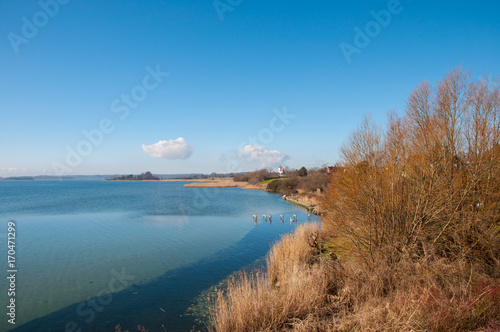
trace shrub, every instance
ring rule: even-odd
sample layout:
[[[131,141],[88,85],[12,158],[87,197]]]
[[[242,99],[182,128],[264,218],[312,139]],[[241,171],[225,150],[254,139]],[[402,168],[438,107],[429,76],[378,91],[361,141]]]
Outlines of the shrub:
[[[308,175],[307,169],[305,167],[301,167],[297,172],[297,175],[300,177],[304,177]]]
[[[295,177],[296,178],[281,179],[277,179],[272,181],[267,184],[267,190],[271,192],[277,193],[281,193],[285,194],[290,195],[297,192],[296,188],[298,187],[299,183],[299,179]]]
[[[249,179],[249,174],[247,173],[239,173],[234,176],[233,180],[237,182],[247,182]]]
[[[468,73],[457,69],[441,81],[434,96],[429,85],[423,84],[410,95],[405,118],[399,118],[392,113],[389,117],[388,129],[385,135],[367,119],[342,148],[345,171],[332,176],[324,207],[329,212],[323,222],[334,231],[346,234],[351,238],[356,252],[362,257],[368,258],[367,263],[374,264],[380,259],[409,259],[419,261],[430,255],[450,259],[466,259],[471,262],[480,258],[486,268],[492,271],[499,268],[499,233],[500,207],[498,203],[500,183],[500,120],[498,87],[490,87],[487,82],[468,83]]]
[[[329,177],[328,174],[318,171],[315,172],[311,172],[305,177],[300,178],[300,181],[298,187],[306,192],[315,192],[318,188],[324,191],[329,181]]]

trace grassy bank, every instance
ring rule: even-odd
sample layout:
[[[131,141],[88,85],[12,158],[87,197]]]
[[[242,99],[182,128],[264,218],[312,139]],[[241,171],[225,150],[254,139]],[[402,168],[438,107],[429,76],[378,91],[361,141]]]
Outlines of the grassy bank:
[[[500,288],[496,279],[480,274],[465,263],[456,264],[442,261],[414,265],[410,262],[401,263],[396,270],[390,265],[380,265],[370,268],[345,256],[339,257],[327,248],[328,243],[318,238],[319,230],[316,225],[307,224],[299,226],[295,233],[287,235],[273,247],[268,258],[266,271],[239,275],[230,279],[226,289],[219,292],[216,302],[211,308],[212,331],[423,331],[497,331],[500,326]]]
[[[265,273],[256,272],[248,274],[244,273],[230,279],[225,290],[219,292],[216,303],[212,309],[211,316],[214,323],[213,330],[220,331],[276,331],[300,319],[306,319],[308,315],[317,311],[324,302],[328,287],[327,281],[321,265],[312,265],[313,255],[309,244],[319,232],[319,226],[311,224],[299,226],[294,234],[288,234],[272,248],[267,261],[267,268]]]
[[[293,198],[287,197],[283,199],[285,199],[285,200],[290,202],[301,207],[306,209],[306,210],[310,211],[310,206],[307,205],[298,201],[299,200],[294,200]]]
[[[290,196],[286,195],[282,197],[287,201],[304,208],[308,211],[314,214],[318,215],[322,214],[321,206],[321,202],[323,197],[321,195],[311,194],[301,193],[303,194],[297,194]]]
[[[267,184],[271,182],[276,180],[277,181],[287,180],[290,178],[272,178],[274,179],[263,180],[265,181],[260,181],[260,184]]]
[[[500,287],[497,278],[493,278],[476,266],[461,261],[455,262],[437,259],[415,264],[411,261],[401,262],[395,265],[381,263],[371,267],[353,257],[348,250],[343,252],[336,247],[347,244],[349,239],[335,238],[319,238],[319,228],[309,223],[298,227],[295,233],[287,235],[270,250],[265,271],[242,274],[230,278],[224,291],[219,291],[217,299],[211,309],[212,331],[489,331],[497,331],[500,327]]]

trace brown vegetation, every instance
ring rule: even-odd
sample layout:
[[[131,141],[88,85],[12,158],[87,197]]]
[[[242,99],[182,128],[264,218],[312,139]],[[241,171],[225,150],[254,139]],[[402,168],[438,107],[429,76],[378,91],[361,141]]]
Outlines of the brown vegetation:
[[[262,190],[266,190],[266,185],[257,183],[258,184],[252,184],[244,182],[237,182],[232,179],[211,179],[209,180],[197,180],[191,183],[185,184],[184,187],[188,187],[211,188],[224,188],[239,187],[245,189]]]
[[[326,213],[322,221],[323,240],[318,242],[313,226],[302,227],[273,247],[268,260],[267,273],[244,275],[232,280],[226,294],[220,294],[213,312],[214,329],[218,331],[267,331],[284,330],[307,331],[492,331],[500,329],[500,102],[498,82],[483,80],[471,82],[468,74],[459,68],[451,72],[433,89],[425,82],[410,94],[404,118],[390,113],[385,133],[367,118],[352,135],[342,149],[343,171],[335,173],[325,194],[323,209]]]
[[[234,181],[239,182],[247,182],[250,184],[258,184],[259,182],[271,179],[278,178],[279,174],[275,172],[271,171],[267,169],[261,169],[253,172],[236,174],[234,177]]]
[[[382,302],[386,299],[396,303],[385,308],[379,303],[375,308],[385,315],[377,322],[369,323],[368,327],[400,329],[459,330],[477,329],[499,320],[500,288],[499,234],[500,212],[500,103],[498,86],[486,81],[470,82],[468,73],[457,68],[442,80],[435,91],[425,82],[413,91],[408,100],[405,117],[399,118],[394,114],[389,114],[388,125],[385,135],[367,118],[342,149],[346,171],[335,175],[325,197],[324,208],[327,214],[323,221],[325,232],[344,239],[342,251],[347,260],[369,275],[379,275],[382,279],[373,284],[379,286],[357,305],[356,314],[365,316],[355,321],[355,326],[362,327],[373,308],[373,303],[363,309],[370,302]],[[392,322],[388,321],[390,311],[397,315]]]
[[[310,212],[316,215],[322,215],[321,206],[322,201],[323,197],[322,195],[313,194],[309,193],[301,193],[303,194],[298,194],[290,196],[287,196],[284,198],[285,200],[301,206],[305,208]]]
[[[325,169],[313,169],[307,170],[303,167],[297,171],[292,171],[287,174],[285,179],[277,179],[272,181],[267,184],[267,191],[272,192],[285,194],[289,195],[299,193],[297,192],[314,193],[319,189],[322,191],[325,190],[329,181],[329,177]]]
[[[281,176],[277,173],[267,169],[261,169],[253,172],[236,174],[233,179],[237,183],[242,183],[246,182],[250,185],[261,185],[263,181],[272,180],[268,182],[264,188],[258,188],[261,189],[265,189],[270,192],[291,195],[301,192],[310,193],[316,193],[317,189],[324,191],[329,181],[329,177],[326,172],[326,168],[320,169],[311,169],[307,170],[304,166],[297,170],[288,170],[284,176]],[[242,186],[237,184],[235,186]]]
[[[293,325],[294,321],[307,318],[311,314],[320,309],[326,298],[328,285],[326,275],[320,265],[311,265],[313,257],[309,243],[319,232],[319,227],[311,224],[299,226],[294,234],[285,235],[280,242],[273,247],[268,258],[266,272],[256,272],[249,274],[241,274],[229,280],[226,292],[219,291],[218,298],[211,313],[215,331],[275,331]]]

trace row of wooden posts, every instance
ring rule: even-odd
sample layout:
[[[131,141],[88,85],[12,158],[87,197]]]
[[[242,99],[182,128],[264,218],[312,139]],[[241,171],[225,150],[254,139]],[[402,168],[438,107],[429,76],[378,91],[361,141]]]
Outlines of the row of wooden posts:
[[[262,219],[263,222],[267,222],[269,219],[269,222],[272,222],[272,216],[270,213],[269,215],[263,214]],[[297,222],[297,215],[295,214],[290,218],[290,222]],[[257,223],[258,221],[257,215],[255,213],[253,216],[253,221]],[[283,222],[284,222],[284,215],[282,214],[280,214],[280,221]],[[308,221],[310,221],[310,213],[308,213]]]

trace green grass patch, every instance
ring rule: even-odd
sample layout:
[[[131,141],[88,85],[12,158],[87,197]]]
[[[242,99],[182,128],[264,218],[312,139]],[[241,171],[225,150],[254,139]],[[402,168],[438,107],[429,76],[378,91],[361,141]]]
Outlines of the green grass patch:
[[[340,261],[344,261],[346,256],[350,253],[353,247],[353,244],[348,237],[343,237],[337,236],[326,240],[323,244],[323,254],[326,256],[333,252],[337,257]]]
[[[262,184],[265,184],[271,182],[275,180],[281,180],[290,179],[288,178],[273,178],[275,179],[270,179],[259,182]]]

